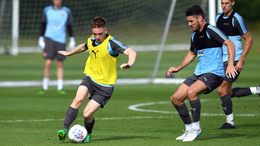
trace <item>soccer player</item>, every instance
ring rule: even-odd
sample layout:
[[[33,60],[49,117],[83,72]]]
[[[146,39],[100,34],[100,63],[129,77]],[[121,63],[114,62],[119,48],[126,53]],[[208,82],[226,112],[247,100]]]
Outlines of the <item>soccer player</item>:
[[[62,6],[62,0],[52,0],[53,4],[44,8],[42,19],[42,25],[39,39],[38,43],[40,48],[43,49],[43,55],[45,59],[44,72],[43,79],[42,90],[39,91],[40,94],[44,94],[48,89],[48,85],[49,81],[52,62],[55,58],[57,61],[57,89],[59,93],[64,94],[66,93],[63,89],[63,62],[65,58],[66,57],[58,53],[59,50],[65,50],[66,44],[66,30],[67,30],[70,37],[69,48],[74,48],[75,46],[75,41],[73,35],[72,21],[72,17],[70,9],[64,6]]]
[[[174,66],[169,68],[167,74],[169,76],[173,74],[178,72],[188,65],[194,60],[197,55],[198,61],[194,74],[187,78],[185,80],[176,90],[171,97],[171,101],[173,105],[176,109],[185,126],[185,133],[175,139],[180,141],[187,142],[195,140],[201,133],[200,120],[201,104],[198,96],[203,93],[209,93],[218,87],[222,82],[225,74],[229,77],[233,79],[236,75],[236,71],[233,64],[234,56],[234,46],[232,42],[221,31],[215,27],[206,23],[204,16],[204,12],[201,7],[197,5],[194,5],[187,9],[186,13],[186,17],[189,27],[193,30],[191,41],[191,45],[190,49],[186,55],[183,60],[178,66]],[[222,49],[222,45],[226,45],[228,49],[228,63],[226,72],[224,73],[224,67],[222,58],[223,54]],[[190,103],[192,118],[190,117],[189,112],[186,105],[184,101],[187,97]]]
[[[226,76],[223,82],[217,90],[220,97],[221,97],[223,109],[226,116],[226,122],[222,125],[221,129],[228,129],[235,128],[234,118],[232,108],[232,103],[226,103],[231,107],[229,108],[225,107],[225,102],[229,102],[231,97],[239,97],[254,94],[260,94],[260,87],[235,88],[232,89],[232,85],[237,79],[244,66],[245,61],[248,54],[252,45],[253,41],[251,33],[248,29],[243,19],[238,13],[233,10],[233,6],[235,5],[235,0],[221,0],[221,5],[223,12],[217,15],[217,27],[225,33],[235,46],[235,56],[234,65],[238,73],[236,78],[227,78]],[[226,69],[228,57],[227,50],[226,46],[223,46],[223,58],[224,66]],[[242,45],[241,36],[245,41],[244,48]]]
[[[86,62],[84,73],[86,75],[79,86],[75,97],[67,111],[64,121],[64,129],[58,130],[58,135],[60,140],[64,140],[67,134],[69,128],[72,123],[76,118],[78,113],[78,110],[82,105],[86,99],[90,99],[84,110],[83,114],[85,126],[89,134],[83,142],[89,142],[91,139],[91,135],[95,122],[94,118],[94,114],[100,107],[103,108],[108,101],[112,95],[116,81],[117,77],[117,63],[118,55],[121,54],[128,56],[128,62],[120,65],[120,69],[127,69],[131,67],[134,63],[136,58],[136,52],[119,41],[112,36],[108,34],[106,26],[106,22],[105,18],[101,17],[95,17],[92,21],[91,25],[92,31],[92,35],[87,39],[86,43],[80,44],[74,49],[70,51],[59,51],[59,53],[65,56],[70,56],[76,54],[81,53],[88,50],[89,56]]]

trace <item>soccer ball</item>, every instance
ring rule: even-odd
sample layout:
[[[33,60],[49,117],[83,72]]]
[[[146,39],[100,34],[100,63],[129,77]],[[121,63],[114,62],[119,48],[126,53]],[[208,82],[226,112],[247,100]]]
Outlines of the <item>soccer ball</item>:
[[[73,141],[74,142],[78,143],[83,142],[83,141],[86,137],[88,134],[88,133],[84,126],[82,126],[77,124],[75,125],[74,126],[70,128],[68,135],[69,139]]]

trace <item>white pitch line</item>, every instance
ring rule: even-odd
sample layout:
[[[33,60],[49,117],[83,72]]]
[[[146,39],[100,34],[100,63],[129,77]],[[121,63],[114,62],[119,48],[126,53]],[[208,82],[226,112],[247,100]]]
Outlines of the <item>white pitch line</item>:
[[[185,79],[177,78],[170,79],[160,78],[151,79],[149,78],[129,78],[127,79],[118,79],[116,85],[124,85],[141,84],[147,84],[151,83],[156,84],[179,84],[183,82],[184,80]],[[31,80],[33,81],[1,81],[0,84],[0,88],[3,87],[35,87],[40,86],[42,85],[42,81],[35,81]],[[64,85],[79,85],[81,81],[82,80],[65,80],[64,83]],[[55,81],[50,81],[49,84],[51,86],[55,86],[57,85],[57,81],[53,80]]]
[[[160,119],[169,118],[171,117],[159,116],[134,116],[132,117],[109,117],[99,118],[95,118],[95,120],[107,121],[120,120],[126,120],[141,119]],[[0,120],[0,123],[20,123],[35,122],[49,122],[62,121],[65,119],[33,119],[29,120]]]
[[[163,104],[170,104],[170,102],[162,101],[158,102],[151,102],[141,103],[133,105],[128,106],[128,109],[133,111],[142,112],[158,113],[167,114],[178,114],[177,112],[169,111],[159,110],[143,109],[141,107],[154,105]],[[220,114],[216,113],[201,113],[201,115],[206,116],[214,117],[219,116],[224,116],[224,114],[218,113]],[[235,116],[246,117],[254,117],[258,115],[260,115],[256,113],[254,114],[235,114]],[[203,100],[203,102],[207,101],[208,100]]]

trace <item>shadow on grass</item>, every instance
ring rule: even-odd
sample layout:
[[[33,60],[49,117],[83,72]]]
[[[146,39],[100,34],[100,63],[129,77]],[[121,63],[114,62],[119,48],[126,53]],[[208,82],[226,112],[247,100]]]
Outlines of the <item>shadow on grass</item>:
[[[260,127],[260,124],[256,124],[248,123],[246,124],[238,125],[236,129],[216,129],[216,133],[212,134],[213,133],[202,133],[202,134],[199,138],[199,140],[203,140],[218,139],[223,139],[240,138],[255,138],[259,137],[260,130],[259,132],[254,131]]]
[[[260,126],[260,124],[256,124],[254,123],[255,124],[249,123],[245,124],[240,125],[240,124],[236,127],[239,128],[248,129],[252,129],[259,128]]]
[[[199,139],[199,140],[203,140],[218,139],[233,138],[243,137],[248,136],[248,134],[234,133],[221,133],[219,134],[209,134],[205,135],[207,134],[202,134],[200,138]]]
[[[158,137],[146,136],[132,136],[128,135],[130,136],[108,136],[100,138],[94,138],[94,139],[92,138],[90,143],[95,142],[110,141],[122,140],[126,140],[141,139],[153,139],[157,138],[158,140]],[[66,144],[64,145],[71,144],[75,144],[75,142],[73,142],[67,139],[66,141],[60,142],[60,144]],[[85,143],[76,143],[80,145],[83,144],[87,144]]]
[[[139,139],[153,139],[156,137],[144,136],[108,136],[110,137],[106,137],[100,138],[92,139],[92,141],[102,141],[117,140],[124,140]]]

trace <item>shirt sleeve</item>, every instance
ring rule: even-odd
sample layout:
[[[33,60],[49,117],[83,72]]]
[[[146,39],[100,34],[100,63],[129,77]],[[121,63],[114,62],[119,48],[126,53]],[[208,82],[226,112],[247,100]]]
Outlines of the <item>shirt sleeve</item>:
[[[88,41],[87,39],[84,45],[84,47],[87,51],[88,49]]]
[[[66,8],[67,14],[68,12],[67,26],[67,30],[70,37],[74,36],[73,33],[73,20],[71,12],[69,8]]]
[[[191,40],[190,47],[190,51],[191,51],[196,54],[197,54],[196,51],[196,50],[193,43],[192,38]]]
[[[121,42],[115,39],[116,38],[112,38],[109,40],[112,50],[118,53],[122,53],[121,54],[129,47],[127,46]]]
[[[41,25],[40,36],[44,36],[45,31],[46,31],[47,20],[46,16],[47,18],[46,11],[47,13],[47,9],[46,7],[43,11],[41,21]]]
[[[193,42],[194,37],[196,33],[194,32],[193,31],[192,36],[190,42],[190,51],[191,51],[195,54],[197,54],[197,52]]]
[[[234,16],[233,23],[234,23],[233,26],[238,29],[239,33],[242,35],[243,35],[248,32],[248,28],[244,20],[241,16],[236,13]]]
[[[222,44],[228,39],[226,35],[221,31],[217,28],[211,25],[209,25],[207,30],[207,34],[209,38],[213,39]]]
[[[217,22],[222,13],[218,13],[216,17],[216,22]]]

